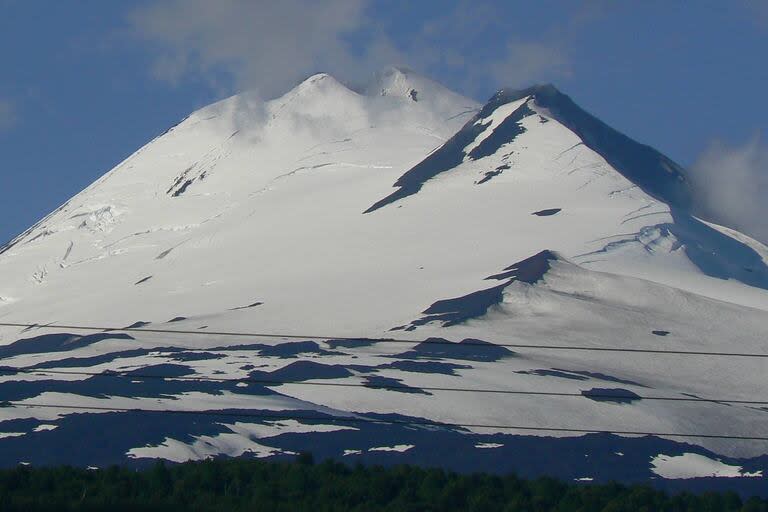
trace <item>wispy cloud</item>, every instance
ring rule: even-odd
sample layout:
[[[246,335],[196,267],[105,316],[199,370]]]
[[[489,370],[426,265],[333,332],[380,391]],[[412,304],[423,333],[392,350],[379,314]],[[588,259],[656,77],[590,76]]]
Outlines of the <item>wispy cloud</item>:
[[[740,0],[741,5],[746,9],[746,15],[749,16],[753,23],[762,28],[768,29],[768,3],[764,0]]]
[[[347,81],[361,80],[383,66],[394,65],[406,66],[430,75],[450,76],[452,85],[467,92],[487,95],[495,87],[528,85],[534,81],[555,80],[571,75],[572,67],[568,53],[568,40],[575,31],[600,15],[603,3],[596,0],[577,1],[569,9],[566,23],[544,20],[547,25],[533,30],[525,16],[510,16],[507,3],[486,0],[446,2],[445,9],[426,11],[410,4],[388,3],[376,0],[284,0],[277,2],[254,0],[153,0],[132,14],[131,19],[134,35],[152,47],[154,58],[153,67],[155,77],[172,83],[193,78],[206,80],[212,88],[226,92],[256,88],[262,96],[271,97],[284,92],[301,79],[314,72],[325,71]]]
[[[261,94],[269,96],[283,92],[298,80],[313,72],[352,69],[364,56],[355,53],[345,37],[366,25],[365,0],[330,0],[322,2],[310,2],[302,0],[261,1],[243,0],[159,0],[133,13],[131,19],[136,35],[156,46],[159,52],[154,64],[155,77],[172,82],[182,80],[191,74],[205,77],[214,87],[257,88]]]
[[[11,102],[6,100],[0,100],[0,133],[10,130],[16,123],[17,120],[15,108]]]
[[[418,68],[429,70],[451,70],[462,79],[461,87],[468,91],[487,93],[489,87],[521,87],[540,81],[549,81],[571,76],[572,67],[567,49],[567,42],[576,28],[597,17],[594,1],[574,2],[568,22],[564,24],[552,21],[547,27],[537,26],[536,34],[531,34],[530,26],[533,22],[525,16],[510,16],[509,3],[481,0],[461,0],[448,9],[425,21],[420,32],[413,37],[407,52]]]
[[[735,228],[763,242],[768,244],[768,159],[768,147],[760,135],[755,135],[752,139],[740,146],[729,146],[721,142],[715,142],[700,156],[692,168],[691,175],[699,209],[716,222]]]

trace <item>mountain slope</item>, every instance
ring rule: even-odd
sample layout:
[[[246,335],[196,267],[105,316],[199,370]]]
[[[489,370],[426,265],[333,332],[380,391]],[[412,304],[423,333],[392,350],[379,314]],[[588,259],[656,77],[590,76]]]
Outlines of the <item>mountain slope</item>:
[[[430,462],[455,467],[470,456],[481,469],[546,471],[540,452],[573,450],[553,472],[570,477],[611,478],[615,457],[624,457],[622,479],[652,478],[652,459],[694,453],[755,472],[764,467],[765,441],[678,436],[674,433],[766,437],[761,405],[690,400],[749,400],[764,393],[763,359],[596,351],[587,348],[663,351],[764,353],[768,329],[768,248],[738,233],[688,215],[688,191],[682,170],[669,159],[605,126],[551,86],[498,93],[484,107],[408,70],[388,69],[358,93],[325,74],[314,75],[283,96],[262,105],[241,94],[197,111],[135,154],[0,251],[0,322],[38,324],[35,329],[2,328],[3,399],[19,404],[72,405],[75,409],[0,408],[0,463],[68,461],[95,465],[157,457],[179,460],[217,455],[278,456],[321,444],[324,455],[368,460]],[[75,451],[64,448],[75,433],[101,436],[107,445]],[[83,337],[72,331],[44,324],[136,328]],[[593,430],[661,434],[648,437],[582,434]],[[188,416],[134,412],[144,408],[185,410]],[[413,422],[444,422],[445,428],[403,426]],[[225,336],[221,332],[277,333],[272,336]],[[141,433],[125,427],[134,419],[147,425]],[[470,393],[445,388],[515,392]],[[588,465],[584,454],[607,462]],[[82,405],[103,409],[77,414]],[[109,370],[125,376],[93,375]]]

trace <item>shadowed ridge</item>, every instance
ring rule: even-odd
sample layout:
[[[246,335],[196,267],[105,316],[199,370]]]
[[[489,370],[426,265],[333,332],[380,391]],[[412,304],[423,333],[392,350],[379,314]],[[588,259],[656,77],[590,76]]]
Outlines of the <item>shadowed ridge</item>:
[[[553,261],[565,261],[562,257],[553,251],[544,250],[534,255],[507,267],[500,273],[487,277],[486,280],[504,281],[500,284],[489,288],[476,291],[463,296],[440,300],[434,303],[428,308],[422,312],[423,316],[407,325],[397,327],[390,330],[399,330],[412,331],[417,327],[434,321],[441,322],[442,327],[448,327],[460,324],[472,319],[485,315],[492,306],[499,304],[503,301],[503,290],[514,282],[521,282],[533,285],[542,280],[550,269]]]
[[[691,191],[683,168],[673,161],[649,146],[638,143],[604,123],[582,109],[550,83],[518,90],[501,88],[453,137],[398,179],[393,186],[399,189],[377,202],[363,213],[369,213],[420,191],[426,181],[461,164],[467,156],[474,160],[488,155],[504,144],[512,141],[525,130],[520,124],[521,119],[535,114],[526,102],[504,120],[483,143],[493,146],[485,150],[476,147],[469,154],[465,150],[489,125],[478,122],[490,117],[498,107],[529,97],[533,99],[535,106],[546,110],[547,114],[575,133],[588,147],[603,157],[617,171],[645,192],[675,207],[688,211],[691,205]]]
[[[503,272],[498,274],[487,277],[486,279],[502,280],[509,279],[524,282],[530,284],[534,284],[541,280],[551,267],[551,262],[564,259],[556,252],[549,250],[544,250],[536,254],[519,262],[513,264],[505,268]]]
[[[591,149],[602,156],[609,164],[626,178],[650,195],[675,207],[689,210],[692,203],[691,190],[685,175],[685,170],[678,164],[651,147],[637,142],[601,121],[581,108],[567,95],[561,92],[552,84],[543,84],[520,90],[501,90],[491,101],[499,105],[529,96],[534,98],[537,106],[547,109],[550,115],[573,132]]]
[[[382,207],[419,192],[423,186],[428,180],[461,164],[467,156],[474,160],[482,158],[494,152],[503,144],[510,142],[517,136],[526,131],[519,124],[522,119],[530,115],[536,115],[526,105],[522,105],[513,113],[506,118],[478,147],[467,153],[466,149],[481,134],[490,127],[490,122],[484,123],[478,122],[488,117],[500,104],[493,106],[493,98],[479,113],[474,116],[452,137],[423,160],[400,177],[393,186],[399,189],[368,208],[364,213],[370,213]]]

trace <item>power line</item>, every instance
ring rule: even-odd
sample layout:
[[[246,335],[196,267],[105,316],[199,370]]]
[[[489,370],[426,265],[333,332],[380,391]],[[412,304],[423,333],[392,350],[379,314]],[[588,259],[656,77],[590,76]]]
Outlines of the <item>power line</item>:
[[[248,418],[272,419],[276,420],[285,419],[370,424],[384,424],[414,426],[423,426],[443,428],[484,428],[502,430],[513,430],[547,432],[626,435],[666,437],[695,438],[758,441],[768,441],[768,437],[722,434],[676,433],[637,431],[610,430],[598,429],[560,427],[540,427],[517,425],[502,425],[471,423],[445,423],[427,420],[406,420],[340,416],[320,416],[289,414],[277,414],[258,412],[211,411],[211,410],[200,411],[177,409],[150,409],[95,406],[63,405],[40,403],[11,402],[1,402],[5,407],[24,408],[44,408],[91,411],[161,414],[174,414]]]
[[[328,336],[269,333],[214,331],[160,329],[146,328],[81,326],[76,325],[48,324],[0,323],[0,327],[12,327],[62,329],[105,332],[133,332],[157,334],[178,334],[204,336],[271,338],[334,341],[370,341],[376,343],[435,345],[451,346],[460,348],[473,347],[480,347],[491,348],[496,347],[543,350],[608,352],[668,355],[703,356],[757,358],[768,358],[768,353],[721,352],[627,348],[522,344],[479,342],[466,340],[459,343],[440,339],[422,340],[383,338]],[[205,349],[185,349],[191,351]]]
[[[268,386],[291,385],[377,389],[393,391],[420,391],[455,392],[485,394],[499,394],[529,396],[573,397],[580,398],[614,400],[635,400],[722,403],[753,405],[768,404],[768,400],[753,400],[719,399],[696,397],[673,397],[626,395],[595,392],[580,393],[519,390],[481,389],[450,387],[436,387],[424,386],[412,387],[407,385],[337,382],[313,382],[294,380],[235,378],[196,376],[164,376],[147,374],[118,372],[110,370],[102,372],[69,371],[4,367],[0,367],[0,373],[46,374],[120,378],[142,380],[178,380],[204,382],[226,382],[255,384]]]

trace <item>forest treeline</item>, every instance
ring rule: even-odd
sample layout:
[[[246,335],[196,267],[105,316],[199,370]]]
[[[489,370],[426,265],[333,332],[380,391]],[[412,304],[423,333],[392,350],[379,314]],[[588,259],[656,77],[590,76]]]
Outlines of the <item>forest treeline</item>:
[[[354,468],[331,460],[315,464],[310,455],[303,455],[291,462],[273,462],[249,459],[220,459],[166,466],[162,462],[142,471],[118,466],[96,470],[67,467],[19,467],[0,471],[0,512],[65,511],[309,511],[398,511],[612,512],[636,511],[659,512],[768,512],[768,501],[755,498],[743,501],[735,494],[669,495],[646,486],[568,484],[549,478],[525,480],[516,477],[484,474],[462,475],[438,469],[426,469],[410,466],[383,467],[358,465]]]

